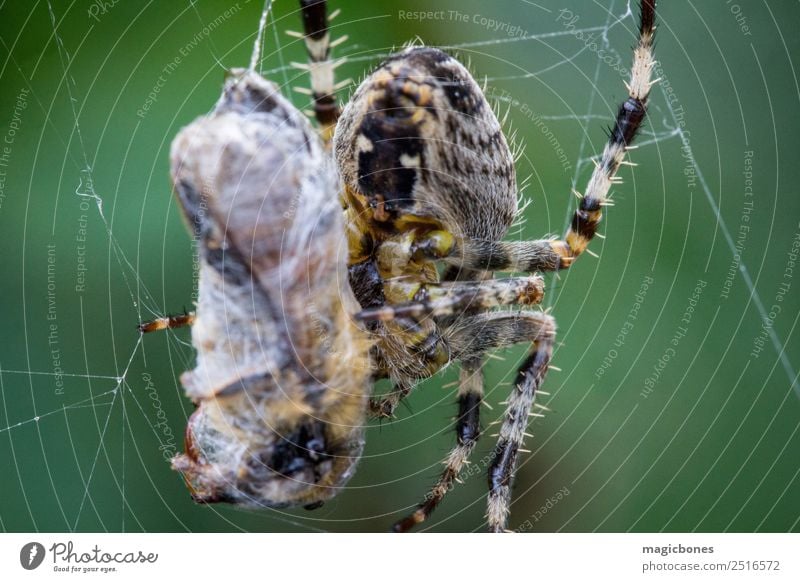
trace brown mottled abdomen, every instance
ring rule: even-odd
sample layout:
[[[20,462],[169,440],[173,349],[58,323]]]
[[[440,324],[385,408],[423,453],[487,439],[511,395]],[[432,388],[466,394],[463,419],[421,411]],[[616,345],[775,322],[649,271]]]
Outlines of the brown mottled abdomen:
[[[420,47],[408,49],[389,59],[362,83],[344,111],[334,137],[335,154],[346,185],[352,194],[360,197],[368,210],[373,227],[392,231],[407,223],[397,219],[410,215],[432,218],[447,230],[462,237],[498,240],[503,237],[513,220],[517,206],[516,183],[512,156],[498,120],[472,76],[456,59],[437,49]]]

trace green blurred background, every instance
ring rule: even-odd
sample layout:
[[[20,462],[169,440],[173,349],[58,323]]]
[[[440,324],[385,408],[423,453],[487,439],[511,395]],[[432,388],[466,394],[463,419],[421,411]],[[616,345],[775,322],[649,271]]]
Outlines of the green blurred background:
[[[218,95],[224,67],[247,64],[262,4],[256,1],[44,2],[0,3],[0,239],[2,243],[0,374],[0,529],[15,531],[383,531],[422,497],[454,439],[452,432],[454,368],[420,386],[396,421],[368,428],[366,453],[349,488],[318,511],[244,511],[225,506],[196,506],[165,458],[179,448],[190,407],[177,378],[194,361],[187,331],[149,336],[138,345],[137,322],[192,306],[192,248],[168,185],[168,145],[179,128],[210,109]],[[558,319],[560,342],[542,402],[551,410],[533,422],[516,482],[511,527],[527,531],[783,531],[800,529],[798,335],[800,215],[796,184],[800,183],[797,59],[800,42],[792,31],[800,16],[797,2],[662,2],[656,53],[663,82],[653,91],[648,128],[623,175],[594,252],[549,284],[548,304]],[[635,21],[626,2],[437,2],[434,15],[428,1],[342,3],[333,36],[350,35],[336,54],[351,57],[337,75],[359,79],[388,52],[418,35],[425,43],[452,47],[488,85],[525,148],[516,170],[533,202],[516,237],[561,233],[574,202],[570,188],[583,189],[624,89]],[[304,60],[303,48],[283,31],[300,27],[293,1],[278,0],[266,31],[264,69],[303,108],[308,99],[289,89],[309,82],[286,63]],[[486,482],[485,469],[454,490],[424,529],[444,532],[482,530]],[[483,424],[496,418],[526,347],[519,346],[488,362],[489,404]],[[478,468],[493,446],[489,428],[474,457]]]

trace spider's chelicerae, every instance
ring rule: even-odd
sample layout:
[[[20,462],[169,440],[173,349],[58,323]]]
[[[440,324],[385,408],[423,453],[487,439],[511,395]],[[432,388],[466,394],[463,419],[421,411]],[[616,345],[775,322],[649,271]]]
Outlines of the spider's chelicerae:
[[[402,532],[425,520],[453,485],[479,439],[484,359],[489,351],[522,342],[532,343],[508,399],[488,476],[488,527],[495,532],[506,530],[515,468],[534,400],[547,371],[555,335],[555,319],[539,310],[503,310],[498,307],[537,305],[544,295],[542,272],[568,268],[593,239],[615,175],[644,118],[652,80],[655,0],[642,0],[640,25],[626,101],[621,105],[607,143],[563,239],[502,241],[517,214],[518,198],[513,157],[498,120],[469,71],[453,57],[433,47],[410,47],[390,57],[363,81],[343,109],[337,105],[325,0],[300,0],[310,79],[319,136],[273,84],[256,73],[258,43],[249,69],[233,70],[214,111],[183,129],[172,144],[173,185],[202,257],[196,314],[142,324],[142,331],[191,323],[198,364],[180,380],[198,407],[187,425],[186,452],[173,460],[198,502],[229,502],[258,506],[317,506],[337,493],[352,474],[363,447],[362,432],[365,416],[390,417],[416,384],[456,360],[460,365],[456,443],[436,484],[413,513],[394,526]],[[372,396],[373,384],[387,377],[395,388],[385,396]],[[494,272],[529,272],[529,277],[494,278]],[[336,252],[345,238],[347,253]]]

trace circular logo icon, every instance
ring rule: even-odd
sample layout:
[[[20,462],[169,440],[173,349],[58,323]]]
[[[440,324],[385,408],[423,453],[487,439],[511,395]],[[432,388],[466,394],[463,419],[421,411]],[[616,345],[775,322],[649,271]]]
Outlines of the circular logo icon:
[[[23,546],[20,552],[20,562],[23,568],[27,570],[32,570],[41,565],[45,557],[45,549],[43,545],[37,542],[30,542]]]

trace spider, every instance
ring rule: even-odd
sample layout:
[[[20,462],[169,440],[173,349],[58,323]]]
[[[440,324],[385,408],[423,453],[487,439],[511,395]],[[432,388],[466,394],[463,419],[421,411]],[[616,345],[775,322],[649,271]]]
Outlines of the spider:
[[[453,57],[436,48],[414,45],[388,58],[362,82],[343,109],[337,102],[332,46],[326,0],[300,0],[308,59],[310,90],[320,138],[274,85],[254,72],[256,54],[248,70],[234,70],[213,113],[182,130],[172,147],[172,181],[188,222],[194,228],[203,262],[197,312],[141,325],[142,332],[191,323],[198,364],[181,382],[199,407],[187,425],[186,451],[172,465],[184,474],[196,501],[315,507],[335,494],[351,475],[362,448],[361,429],[364,416],[389,418],[417,384],[453,362],[460,363],[455,444],[437,481],[413,513],[397,522],[393,531],[406,531],[427,519],[453,485],[479,440],[484,358],[492,350],[523,342],[532,344],[508,398],[488,475],[487,521],[490,532],[506,531],[516,464],[534,401],[548,369],[556,332],[555,319],[540,310],[503,310],[539,305],[545,293],[541,273],[569,268],[595,235],[617,172],[645,116],[654,62],[655,0],[642,0],[639,32],[626,99],[619,109],[607,143],[563,239],[503,241],[519,209],[514,159],[497,117],[468,70]],[[387,377],[394,389],[386,395],[372,396],[372,385]],[[335,249],[339,235],[346,237],[347,258],[337,258]],[[524,277],[494,278],[496,272],[532,273]]]

